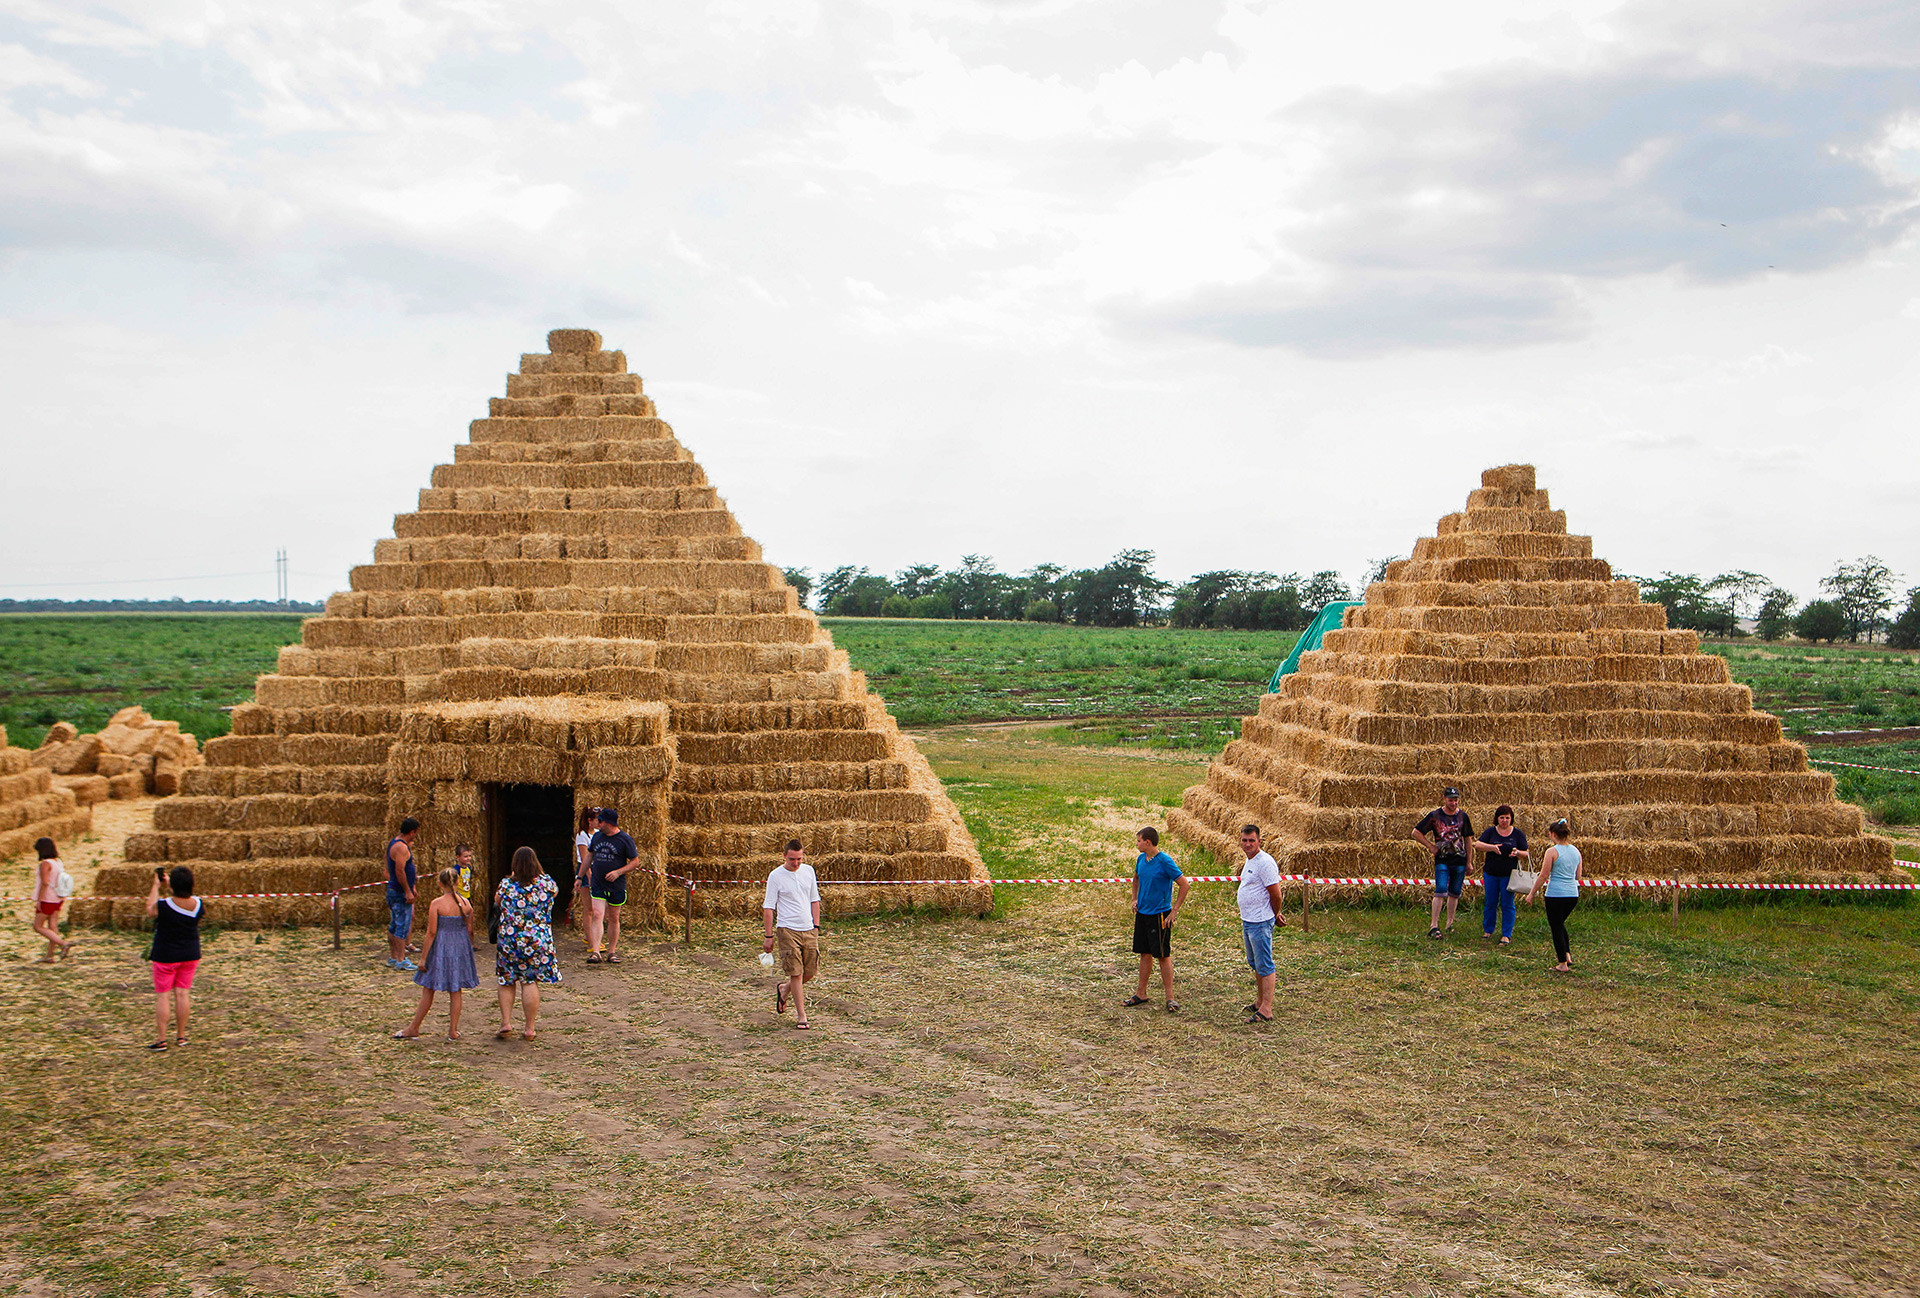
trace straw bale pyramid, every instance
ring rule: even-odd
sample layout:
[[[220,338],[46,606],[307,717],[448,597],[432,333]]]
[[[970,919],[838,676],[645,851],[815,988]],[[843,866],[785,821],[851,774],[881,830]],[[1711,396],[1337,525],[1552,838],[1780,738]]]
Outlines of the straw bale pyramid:
[[[1555,817],[1568,817],[1593,873],[1609,876],[1832,879],[1876,876],[1892,870],[1892,843],[1864,832],[1862,812],[1835,799],[1833,778],[1808,770],[1804,748],[1783,740],[1779,720],[1753,708],[1749,688],[1731,683],[1724,659],[1700,652],[1695,632],[1666,630],[1665,611],[1592,555],[1591,538],[1571,535],[1528,465],[1488,469],[1463,512],[1449,515],[1382,579],[1261,706],[1169,820],[1174,832],[1228,862],[1237,861],[1239,825],[1258,822],[1283,871],[1326,877],[1429,874],[1431,857],[1407,835],[1446,785],[1458,785],[1479,829],[1499,803],[1512,804],[1521,827],[1537,838]]]
[[[547,353],[526,355],[491,408],[374,553],[256,686],[255,701],[233,710],[233,734],[207,742],[204,766],[183,772],[181,795],[157,806],[154,832],[128,838],[125,866],[106,867],[76,916],[94,922],[135,920],[155,862],[192,862],[201,892],[304,891],[383,878],[382,850],[404,816],[419,817],[423,887],[463,839],[478,846],[476,902],[512,851],[498,820],[505,787],[536,785],[570,789],[573,808],[611,804],[642,851],[641,867],[707,880],[761,879],[788,838],[801,837],[822,880],[888,880],[902,885],[841,890],[834,909],[928,902],[983,911],[992,897],[977,850],[932,770],[753,540],[748,539],[624,362],[590,330],[554,330]],[[328,912],[320,898],[222,902],[221,915],[259,922],[320,922]],[[682,894],[639,870],[631,877],[628,920],[661,923]],[[757,887],[702,888],[703,906],[758,910]],[[344,914],[364,922],[385,914],[378,888],[349,894]],[[958,886],[914,885],[929,879],[978,880]]]
[[[81,803],[73,791],[56,784],[54,774],[45,767],[33,765],[31,750],[9,746],[6,728],[0,725],[0,860],[32,851],[34,842],[41,837],[52,837],[64,849],[69,846],[68,840],[92,829],[92,807]]]

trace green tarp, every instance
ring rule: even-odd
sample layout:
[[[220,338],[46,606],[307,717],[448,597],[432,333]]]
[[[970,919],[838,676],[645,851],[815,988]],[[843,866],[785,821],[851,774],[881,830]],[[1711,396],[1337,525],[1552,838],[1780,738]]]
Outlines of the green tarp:
[[[1357,606],[1358,601],[1335,601],[1326,605],[1302,634],[1291,652],[1275,671],[1267,685],[1267,693],[1278,692],[1282,678],[1296,670],[1302,654],[1320,648],[1325,631],[1340,627],[1346,609]]]

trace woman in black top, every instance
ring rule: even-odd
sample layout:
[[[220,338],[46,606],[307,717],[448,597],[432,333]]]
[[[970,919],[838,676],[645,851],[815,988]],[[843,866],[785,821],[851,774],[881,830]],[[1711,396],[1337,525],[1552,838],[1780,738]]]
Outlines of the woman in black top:
[[[1502,805],[1497,808],[1493,824],[1470,844],[1471,850],[1483,857],[1484,884],[1483,933],[1486,938],[1493,939],[1496,913],[1500,916],[1502,927],[1499,944],[1510,947],[1516,912],[1511,877],[1517,863],[1528,861],[1530,856],[1526,836],[1514,826],[1514,813],[1510,806]]]
[[[199,926],[205,912],[204,901],[193,895],[194,877],[189,867],[177,866],[169,872],[157,866],[145,911],[153,920],[153,941],[149,956],[156,995],[156,1038],[148,1049],[163,1050],[168,1048],[169,1007],[171,1003],[176,1046],[186,1046],[192,981],[201,956]],[[161,897],[163,878],[172,896]]]

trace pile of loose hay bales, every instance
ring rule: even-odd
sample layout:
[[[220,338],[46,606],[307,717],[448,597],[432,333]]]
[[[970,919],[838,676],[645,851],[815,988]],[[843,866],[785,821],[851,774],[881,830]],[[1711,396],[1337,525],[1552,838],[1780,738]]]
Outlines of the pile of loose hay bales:
[[[168,796],[177,792],[183,771],[204,764],[195,735],[182,731],[178,722],[153,719],[141,706],[119,709],[99,733],[81,735],[71,723],[61,722],[51,726],[40,747],[31,754],[32,764],[52,772],[58,785],[70,789],[81,803],[89,805],[109,798],[134,798],[151,795]]]
[[[1527,465],[1487,470],[1463,512],[1442,518],[1437,535],[1417,542],[1412,558],[1393,563],[1357,606],[1261,705],[1168,822],[1175,833],[1228,862],[1241,860],[1236,835],[1242,822],[1260,823],[1283,871],[1320,877],[1421,875],[1430,871],[1431,857],[1407,835],[1447,784],[1458,786],[1477,819],[1506,802],[1535,837],[1556,817],[1568,817],[1594,874],[1632,877],[1829,880],[1882,878],[1893,866],[1891,841],[1866,833],[1862,812],[1835,799],[1832,777],[1808,770],[1804,748],[1783,739],[1778,719],[1752,708],[1751,690],[1731,682],[1724,659],[1701,652],[1695,632],[1667,630],[1663,607],[1641,602],[1633,582],[1616,580],[1587,537],[1570,535]]]
[[[66,846],[65,840],[88,831],[92,825],[92,809],[78,800],[73,791],[57,783],[58,778],[47,767],[34,764],[31,751],[9,746],[6,728],[0,725],[0,860],[30,851],[38,837],[50,837]]]
[[[232,734],[208,742],[205,765],[182,775],[181,795],[156,808],[154,832],[128,838],[125,866],[106,867],[74,915],[85,923],[137,918],[152,861],[195,862],[205,891],[307,891],[380,878],[382,845],[406,815],[423,822],[416,852],[427,872],[450,860],[456,841],[475,841],[486,876],[510,848],[487,812],[488,789],[514,783],[570,786],[576,807],[611,801],[651,866],[702,880],[753,880],[775,867],[786,839],[801,837],[821,880],[899,880],[900,887],[848,889],[833,897],[835,910],[913,902],[986,910],[992,894],[976,847],[931,769],[753,540],[748,539],[624,362],[589,330],[556,330],[545,354],[528,354],[483,418],[374,553],[256,686],[255,701],[234,709]],[[222,916],[263,923],[325,919],[324,898],[272,898],[222,905]],[[632,920],[658,924],[682,893],[630,887]],[[758,910],[758,889],[727,885],[700,891],[703,907]],[[349,894],[343,913],[370,922],[384,913],[378,889]],[[958,886],[914,884],[935,878],[979,881]]]

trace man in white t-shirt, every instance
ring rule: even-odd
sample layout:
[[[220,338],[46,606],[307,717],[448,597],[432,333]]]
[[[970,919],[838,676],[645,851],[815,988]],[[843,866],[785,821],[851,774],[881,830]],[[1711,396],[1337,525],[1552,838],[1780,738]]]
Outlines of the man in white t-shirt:
[[[762,905],[766,933],[762,949],[773,953],[777,943],[784,977],[776,983],[776,1010],[784,1014],[789,996],[793,1000],[797,1029],[809,1029],[804,997],[804,984],[819,977],[819,951],[818,934],[821,898],[814,870],[804,862],[801,842],[795,838],[786,845],[783,865],[770,872]]]
[[[1283,900],[1277,863],[1263,850],[1259,827],[1249,823],[1242,828],[1239,842],[1247,859],[1241,870],[1237,899],[1242,921],[1245,955],[1256,980],[1256,1001],[1246,1006],[1249,1024],[1272,1021],[1276,974],[1272,951],[1273,934],[1276,923],[1284,927]]]

